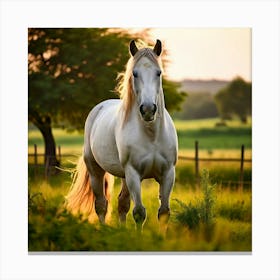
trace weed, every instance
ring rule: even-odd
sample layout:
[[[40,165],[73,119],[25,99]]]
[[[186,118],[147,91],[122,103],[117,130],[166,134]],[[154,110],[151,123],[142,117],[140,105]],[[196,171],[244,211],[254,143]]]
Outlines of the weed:
[[[202,173],[201,180],[201,184],[203,196],[202,200],[197,198],[196,205],[191,204],[193,203],[186,204],[180,200],[176,199],[175,200],[179,205],[182,209],[182,211],[176,213],[176,219],[182,224],[188,226],[190,230],[198,228],[202,224],[207,231],[211,231],[215,222],[214,219],[215,218],[214,207],[216,199],[215,192],[215,185],[211,185],[209,182],[209,173],[205,168]]]
[[[201,184],[203,195],[203,199],[200,207],[201,219],[203,223],[210,226],[214,223],[214,216],[215,218],[214,210],[215,200],[216,202],[215,189],[216,185],[211,185],[210,183],[209,176],[209,172],[205,169],[203,169],[201,179]]]
[[[189,229],[196,229],[201,221],[199,207],[192,205],[191,201],[188,205],[177,199],[174,199],[180,206],[183,210],[184,211],[178,212],[176,214],[176,218],[180,223],[189,227]]]

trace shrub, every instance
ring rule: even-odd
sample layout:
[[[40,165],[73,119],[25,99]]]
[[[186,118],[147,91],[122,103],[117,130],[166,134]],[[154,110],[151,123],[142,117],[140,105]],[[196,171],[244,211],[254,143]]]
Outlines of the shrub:
[[[197,228],[200,222],[200,216],[199,209],[198,207],[193,205],[190,202],[188,205],[177,199],[173,199],[181,206],[179,207],[183,208],[183,211],[179,212],[176,213],[176,218],[180,223],[189,227],[189,229],[193,229]]]
[[[186,226],[190,229],[194,229],[198,227],[198,226],[202,224],[209,228],[214,225],[214,219],[215,215],[214,210],[214,205],[216,200],[215,193],[215,185],[210,185],[209,180],[209,172],[204,169],[202,173],[201,182],[203,197],[203,199],[197,200],[196,206],[191,204],[193,203],[186,204],[180,200],[176,199],[175,200],[179,205],[182,211],[176,213],[176,219],[181,223]]]

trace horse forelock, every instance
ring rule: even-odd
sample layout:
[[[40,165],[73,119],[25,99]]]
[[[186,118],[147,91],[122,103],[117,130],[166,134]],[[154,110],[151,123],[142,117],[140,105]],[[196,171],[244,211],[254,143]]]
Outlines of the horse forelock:
[[[134,66],[136,65],[139,60],[143,57],[147,57],[149,59],[155,64],[159,67],[161,68],[159,59],[157,55],[156,55],[152,49],[148,48],[143,48],[138,51],[133,58],[134,60]]]
[[[161,66],[161,62],[157,55],[154,53],[152,49],[148,48],[143,48],[138,51],[134,56],[129,59],[124,73],[120,73],[118,77],[119,81],[118,86],[117,84],[116,90],[119,94],[121,99],[122,99],[123,103],[122,109],[124,114],[124,119],[123,117],[124,124],[128,119],[129,115],[132,109],[133,105],[135,101],[135,97],[133,92],[132,79],[132,73],[135,66],[140,60],[141,58],[146,57],[160,68],[162,68]]]

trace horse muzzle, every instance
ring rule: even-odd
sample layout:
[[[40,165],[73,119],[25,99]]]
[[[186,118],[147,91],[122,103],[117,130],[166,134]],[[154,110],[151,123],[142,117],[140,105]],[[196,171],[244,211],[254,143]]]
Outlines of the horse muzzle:
[[[157,108],[156,104],[152,103],[151,104],[147,104],[143,103],[145,104],[140,105],[139,109],[142,117],[144,121],[149,122],[154,120],[155,118],[155,114],[157,110]]]

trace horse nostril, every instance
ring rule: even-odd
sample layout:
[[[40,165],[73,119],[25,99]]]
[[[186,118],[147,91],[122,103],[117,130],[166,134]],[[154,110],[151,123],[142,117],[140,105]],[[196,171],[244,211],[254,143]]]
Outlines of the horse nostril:
[[[140,112],[143,116],[145,114],[144,107],[144,105],[141,105],[140,108]]]
[[[154,115],[155,113],[157,109],[157,108],[156,104],[153,104],[153,110],[152,111]]]
[[[141,114],[143,115],[141,116],[148,115],[154,115],[157,109],[157,106],[154,104],[149,105],[145,104],[141,104],[143,105],[140,105],[139,109]]]

